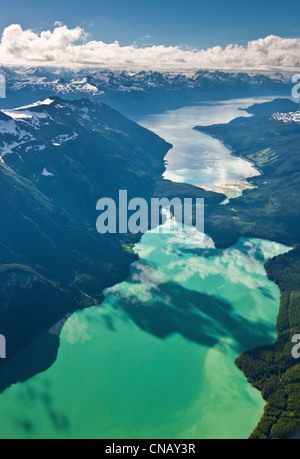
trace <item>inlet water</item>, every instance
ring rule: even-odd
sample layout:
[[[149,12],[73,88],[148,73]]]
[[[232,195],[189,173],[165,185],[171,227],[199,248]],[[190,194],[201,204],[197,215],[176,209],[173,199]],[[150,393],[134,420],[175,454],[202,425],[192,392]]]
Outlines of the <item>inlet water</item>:
[[[101,306],[75,313],[64,326],[57,360],[49,370],[25,382],[10,387],[0,397],[0,438],[93,438],[119,439],[146,438],[155,439],[248,438],[263,414],[264,402],[260,393],[248,384],[245,377],[235,366],[234,361],[243,351],[274,342],[276,338],[276,319],[279,307],[279,289],[265,276],[264,263],[271,258],[287,251],[286,247],[272,242],[253,239],[243,239],[228,250],[218,250],[211,239],[200,233],[192,234],[188,228],[183,235],[158,234],[149,231],[135,248],[140,258],[131,268],[130,276],[126,281],[106,291],[106,300]],[[171,126],[168,117],[187,126],[187,119],[177,118],[177,112],[164,115],[166,125]],[[212,119],[220,121],[218,104],[213,104],[207,111]],[[201,139],[201,135],[187,128],[185,140],[187,156],[190,136]],[[200,113],[194,107],[195,120],[189,114],[191,128],[199,123]],[[188,181],[192,174],[190,165],[181,177]],[[196,178],[200,184],[208,175]],[[192,146],[190,158],[196,154]],[[234,104],[227,109],[235,112]],[[166,140],[172,140],[161,131]],[[211,184],[220,178],[212,178]],[[211,150],[212,160],[215,151]]]
[[[233,156],[231,150],[218,140],[192,129],[196,126],[205,126],[222,123],[227,123],[238,117],[247,117],[252,116],[243,110],[256,103],[262,103],[271,99],[245,99],[196,105],[151,116],[141,120],[140,124],[156,133],[174,146],[166,156],[166,170],[164,177],[174,182],[185,183],[219,189],[234,186],[239,186],[242,180],[259,175],[259,171],[246,160]]]

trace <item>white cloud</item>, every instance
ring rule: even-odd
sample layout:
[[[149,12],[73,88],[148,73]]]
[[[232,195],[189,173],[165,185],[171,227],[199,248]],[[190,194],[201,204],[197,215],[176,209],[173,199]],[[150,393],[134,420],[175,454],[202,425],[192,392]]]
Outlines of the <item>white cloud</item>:
[[[31,30],[23,30],[21,26],[16,24],[11,25],[4,30],[0,45],[0,61],[2,65],[44,65],[72,67],[76,66],[109,67],[113,69],[136,70],[142,69],[165,70],[190,70],[202,68],[213,69],[258,70],[292,70],[300,68],[300,38],[289,39],[271,35],[265,38],[249,42],[246,47],[235,44],[223,48],[219,46],[204,50],[188,49],[172,46],[156,45],[139,47],[135,44],[128,46],[121,46],[117,41],[108,44],[101,41],[88,41],[88,36],[82,28],[78,27],[71,29],[57,22],[53,31],[35,32]]]

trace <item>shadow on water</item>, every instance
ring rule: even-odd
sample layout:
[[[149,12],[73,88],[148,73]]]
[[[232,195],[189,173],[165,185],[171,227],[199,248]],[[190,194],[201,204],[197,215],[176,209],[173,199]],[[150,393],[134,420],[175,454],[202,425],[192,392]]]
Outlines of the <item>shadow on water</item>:
[[[258,322],[250,321],[240,316],[229,303],[216,297],[189,290],[172,281],[159,286],[159,291],[153,287],[153,299],[148,303],[137,303],[134,296],[122,299],[114,306],[124,310],[140,329],[161,339],[165,339],[173,334],[180,334],[186,339],[205,346],[210,347],[217,345],[223,337],[233,339],[234,350],[238,353],[274,342],[274,329]],[[111,318],[106,319],[107,325],[110,330],[114,330],[114,326]],[[158,297],[167,299],[168,301],[154,300]]]
[[[56,361],[60,344],[60,333],[69,315],[58,322],[50,329],[42,332],[38,335],[22,350],[11,358],[6,361],[2,361],[0,367],[0,395],[8,388],[14,384],[25,382],[38,374],[46,372]]]
[[[57,358],[59,346],[59,336],[53,334],[45,331],[32,340],[30,344],[11,359],[6,362],[4,366],[0,367],[0,394],[12,385],[20,382],[24,382],[36,375],[44,372],[53,365]]]
[[[57,432],[69,433],[71,424],[69,420],[62,412],[58,411],[55,407],[53,398],[50,392],[50,386],[47,380],[39,381],[39,387],[31,385],[26,385],[18,395],[18,405],[24,404],[25,409],[35,405],[42,406],[46,416],[53,428]],[[21,418],[15,417],[15,423],[16,427],[22,430],[26,436],[26,434],[30,435],[39,430],[39,426],[36,426],[34,422],[29,417],[20,419]]]
[[[271,300],[275,300],[275,296],[271,294],[271,293],[267,288],[263,287],[258,287],[258,291],[259,289],[263,295],[267,298]]]

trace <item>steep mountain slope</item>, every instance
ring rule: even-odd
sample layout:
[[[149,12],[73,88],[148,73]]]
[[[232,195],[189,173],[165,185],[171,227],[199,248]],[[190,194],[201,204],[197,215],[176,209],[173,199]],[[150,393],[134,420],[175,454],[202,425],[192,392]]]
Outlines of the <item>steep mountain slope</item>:
[[[212,236],[219,246],[231,246],[240,236],[265,238],[283,243],[294,249],[290,252],[270,261],[266,266],[269,278],[278,284],[282,293],[281,304],[278,320],[278,338],[276,344],[247,352],[237,360],[237,365],[246,375],[251,383],[262,392],[263,396],[268,403],[263,417],[252,438],[282,438],[300,425],[300,362],[292,358],[292,337],[300,332],[300,209],[299,200],[300,178],[300,111],[289,113],[278,113],[250,118],[240,118],[233,121],[228,125],[221,125],[196,128],[221,139],[234,150],[236,155],[246,157],[260,168],[262,175],[250,180],[257,188],[246,191],[242,197],[233,201],[227,206],[218,206],[211,215],[206,214],[206,231]],[[267,103],[265,110],[270,109]]]
[[[99,235],[96,230],[96,203],[102,197],[114,197],[117,201],[119,189],[127,189],[129,196],[152,197],[155,181],[164,171],[164,157],[171,146],[152,133],[134,123],[109,107],[84,100],[66,102],[58,98],[49,98],[36,104],[18,109],[0,112],[0,279],[0,333],[6,336],[9,358],[40,331],[61,319],[67,312],[102,301],[102,289],[120,281],[127,275],[130,263],[136,258],[130,247],[138,238],[127,235]]]
[[[280,75],[269,76],[261,75],[251,75],[244,73],[230,73],[218,71],[213,72],[200,70],[191,75],[142,71],[138,73],[120,72],[112,72],[108,70],[94,70],[90,69],[75,71],[64,69],[51,69],[47,68],[29,69],[14,69],[0,68],[1,72],[6,76],[8,100],[0,100],[0,107],[7,107],[11,102],[15,105],[29,103],[50,95],[56,95],[66,98],[78,98],[87,97],[93,100],[108,103],[125,114],[133,116],[175,108],[202,100],[220,100],[243,97],[263,95],[291,95],[291,82]]]

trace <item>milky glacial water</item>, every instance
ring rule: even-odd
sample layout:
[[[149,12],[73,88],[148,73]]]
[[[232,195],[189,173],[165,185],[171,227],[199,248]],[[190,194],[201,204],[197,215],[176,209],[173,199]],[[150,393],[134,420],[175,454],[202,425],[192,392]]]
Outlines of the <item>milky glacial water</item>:
[[[159,234],[149,231],[135,248],[140,258],[131,267],[130,275],[126,281],[106,291],[104,304],[76,313],[70,317],[63,328],[58,358],[51,368],[25,382],[10,387],[0,397],[0,438],[69,438],[144,439],[248,438],[260,419],[265,404],[260,393],[248,384],[244,375],[236,367],[234,361],[243,351],[274,342],[276,338],[276,318],[278,314],[280,293],[277,286],[267,278],[264,265],[267,260],[289,250],[280,244],[254,239],[241,239],[237,245],[226,250],[217,250],[209,237],[186,228],[184,234]],[[197,116],[191,126],[199,122]]]
[[[208,438],[248,438],[262,415],[264,404],[261,394],[248,384],[245,377],[233,363],[242,351],[275,341],[275,326],[279,303],[279,291],[275,284],[267,279],[263,263],[270,258],[286,251],[285,247],[275,243],[253,239],[240,241],[236,246],[224,251],[215,249],[212,240],[203,236],[157,234],[149,232],[135,248],[141,259],[132,266],[129,279],[107,291],[104,305],[73,314],[63,329],[58,359],[48,371],[22,384],[14,385],[0,396],[0,438],[151,438],[183,439]]]
[[[140,124],[154,132],[172,144],[173,147],[166,156],[166,171],[163,177],[175,182],[214,187],[237,184],[242,180],[260,175],[259,171],[249,162],[243,159],[233,156],[231,150],[220,141],[198,131],[192,130],[196,126],[205,126],[222,123],[227,123],[238,117],[247,117],[252,116],[243,110],[256,103],[262,103],[272,99],[269,98],[251,98],[247,99],[232,100],[207,104],[200,104],[162,113],[157,115],[152,115],[139,121]]]

